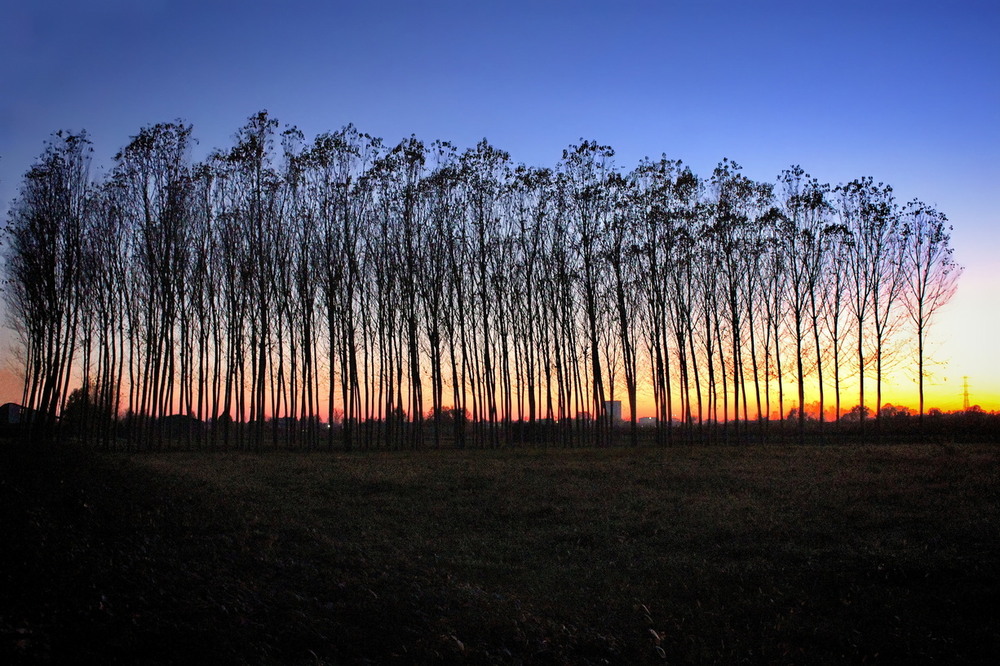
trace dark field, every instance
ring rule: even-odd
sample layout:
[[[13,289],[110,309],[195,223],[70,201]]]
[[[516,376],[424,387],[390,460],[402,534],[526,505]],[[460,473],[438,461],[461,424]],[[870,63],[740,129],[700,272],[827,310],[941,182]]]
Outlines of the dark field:
[[[1000,446],[768,447],[328,454],[232,453],[95,454],[71,448],[30,453],[8,444],[0,452],[0,663],[243,663],[469,662],[474,663],[991,663],[1000,648]]]

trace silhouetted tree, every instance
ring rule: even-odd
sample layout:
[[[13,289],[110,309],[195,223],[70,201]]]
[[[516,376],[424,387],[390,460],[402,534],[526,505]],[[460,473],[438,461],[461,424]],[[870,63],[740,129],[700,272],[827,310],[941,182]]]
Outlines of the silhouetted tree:
[[[112,441],[119,411],[128,414],[127,431],[137,447],[209,441],[243,447],[318,445],[322,414],[336,423],[324,431],[328,447],[442,445],[449,430],[455,443],[494,447],[536,440],[539,432],[565,446],[615,441],[606,403],[627,392],[631,416],[629,442],[637,444],[641,388],[648,384],[657,418],[656,443],[673,442],[675,417],[689,438],[750,435],[752,409],[763,434],[771,411],[797,420],[800,438],[814,404],[822,422],[831,385],[839,418],[845,378],[858,377],[858,404],[865,407],[867,378],[875,378],[876,418],[881,419],[882,380],[900,357],[904,321],[914,329],[922,415],[927,328],[954,291],[958,275],[944,215],[915,201],[899,210],[889,188],[866,177],[831,190],[795,166],[781,173],[775,186],[747,178],[738,165],[726,159],[704,180],[676,160],[644,160],[626,177],[614,166],[612,149],[587,140],[567,148],[555,169],[513,166],[509,155],[484,141],[461,153],[449,143],[407,138],[391,149],[351,126],[309,140],[294,126],[280,134],[280,152],[274,147],[278,123],[264,110],[250,117],[228,146],[191,165],[192,127],[179,121],[145,127],[119,152],[106,179],[91,183],[87,136],[57,133],[26,177],[11,208],[4,252],[8,316],[23,346],[25,405],[44,414],[39,432],[51,430],[67,403],[69,382],[80,381],[66,424],[99,404],[113,415],[82,431]],[[798,389],[793,411],[784,404],[792,380]],[[854,412],[863,435],[865,408]]]
[[[83,236],[90,210],[92,189],[89,172],[91,145],[85,133],[56,132],[47,144],[43,154],[26,174],[18,196],[12,204],[5,242],[8,314],[15,322],[25,348],[25,384],[22,404],[42,415],[31,424],[36,435],[47,436],[65,402],[76,355],[83,296]]]
[[[950,226],[945,215],[915,200],[906,205],[902,213],[903,258],[903,299],[907,313],[916,333],[917,343],[917,369],[920,423],[923,424],[924,408],[925,356],[927,332],[937,313],[953,297],[962,268],[953,260],[953,250],[950,246]]]

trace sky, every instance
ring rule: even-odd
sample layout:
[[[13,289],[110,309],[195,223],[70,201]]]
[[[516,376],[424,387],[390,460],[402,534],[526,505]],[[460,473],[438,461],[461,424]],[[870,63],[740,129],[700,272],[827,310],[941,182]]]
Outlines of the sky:
[[[590,138],[615,148],[617,165],[628,172],[644,157],[681,159],[704,177],[726,156],[742,165],[747,176],[768,182],[793,163],[833,186],[865,175],[892,185],[900,203],[919,198],[949,215],[956,260],[965,268],[958,292],[931,331],[935,364],[927,387],[929,407],[960,408],[967,376],[971,403],[1000,410],[1000,209],[993,198],[1000,192],[1000,5],[993,1],[847,0],[828,2],[751,0],[571,1],[567,0],[437,1],[404,0],[247,2],[235,0],[5,0],[0,23],[0,213],[4,219],[19,182],[54,130],[86,130],[93,141],[96,173],[144,126],[180,118],[194,125],[198,158],[227,145],[248,116],[265,108],[284,125],[296,125],[309,137],[351,123],[391,145],[412,134],[426,141],[444,139],[464,149],[484,138],[527,165],[554,166],[568,145]],[[0,341],[0,402],[19,399],[9,332]],[[916,404],[916,381],[900,376],[887,395],[891,402]]]

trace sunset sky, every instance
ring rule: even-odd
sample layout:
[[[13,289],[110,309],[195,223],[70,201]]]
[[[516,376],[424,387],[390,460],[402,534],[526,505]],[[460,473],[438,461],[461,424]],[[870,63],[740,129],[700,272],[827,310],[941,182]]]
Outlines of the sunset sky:
[[[225,147],[248,116],[262,109],[310,136],[351,123],[391,144],[411,134],[426,141],[445,139],[464,149],[485,138],[525,164],[554,167],[565,147],[586,137],[614,147],[619,168],[630,171],[644,156],[680,158],[705,177],[724,156],[737,161],[752,178],[769,181],[793,163],[832,185],[868,175],[892,185],[900,204],[917,197],[945,212],[952,222],[955,257],[965,269],[957,294],[931,331],[936,362],[928,387],[928,407],[961,408],[964,377],[968,377],[971,401],[989,410],[1000,409],[1000,205],[1000,3],[849,0],[829,3],[752,1],[475,1],[262,2],[185,0],[26,0],[6,4],[0,24],[0,212],[6,221],[9,200],[51,131],[86,129],[95,144],[94,165],[99,170],[143,126],[179,118],[194,124],[198,160],[212,148]],[[0,402],[20,399],[9,332],[0,335]],[[901,370],[885,399],[890,402],[916,405],[916,378]]]

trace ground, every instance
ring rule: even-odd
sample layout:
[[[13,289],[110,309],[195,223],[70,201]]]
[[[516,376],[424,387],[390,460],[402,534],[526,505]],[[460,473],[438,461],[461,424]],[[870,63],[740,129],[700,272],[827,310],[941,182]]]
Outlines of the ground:
[[[292,453],[99,453],[64,444],[35,450],[7,443],[0,449],[0,661],[7,663],[691,663],[929,663],[989,663],[1000,647],[1000,446],[930,445],[627,449]]]

